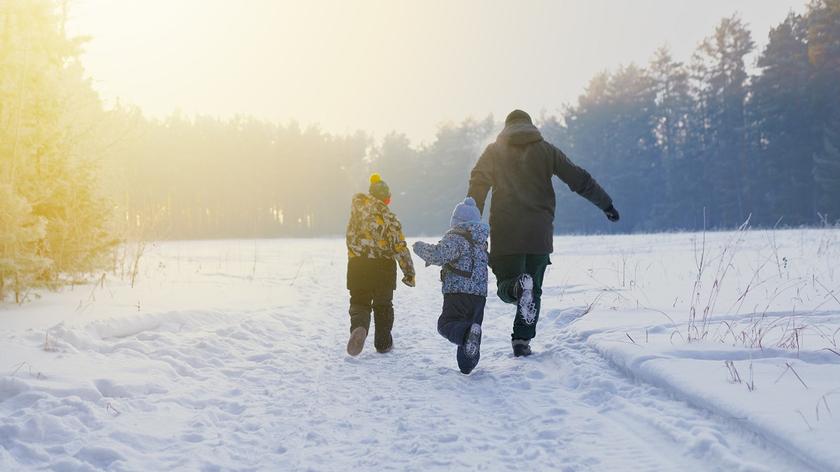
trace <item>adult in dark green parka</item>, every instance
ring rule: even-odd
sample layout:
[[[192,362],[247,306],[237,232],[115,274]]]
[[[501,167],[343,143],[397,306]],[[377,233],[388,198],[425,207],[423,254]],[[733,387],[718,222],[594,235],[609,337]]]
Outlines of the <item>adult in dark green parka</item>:
[[[495,141],[488,146],[472,170],[468,194],[474,199],[482,213],[488,192],[492,188],[492,202],[490,212],[490,265],[497,279],[497,294],[504,302],[518,305],[513,327],[512,345],[515,356],[531,355],[530,341],[535,335],[539,311],[543,277],[553,251],[553,225],[556,202],[551,179],[556,175],[572,190],[588,200],[604,212],[610,221],[618,221],[619,215],[610,197],[588,172],[572,163],[562,151],[544,140],[528,114],[520,110],[515,110],[507,116],[504,128]]]

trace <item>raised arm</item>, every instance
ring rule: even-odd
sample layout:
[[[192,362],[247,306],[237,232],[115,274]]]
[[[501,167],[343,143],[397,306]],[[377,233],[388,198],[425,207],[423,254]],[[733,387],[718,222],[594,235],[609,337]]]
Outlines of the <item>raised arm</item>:
[[[494,166],[492,161],[493,155],[491,145],[489,145],[482,154],[472,170],[469,183],[468,195],[474,199],[479,210],[483,214],[486,197],[494,181]]]
[[[553,151],[554,166],[553,173],[563,181],[574,192],[585,198],[600,209],[606,211],[612,207],[613,203],[611,198],[592,176],[584,169],[576,165],[560,150],[551,144]]]

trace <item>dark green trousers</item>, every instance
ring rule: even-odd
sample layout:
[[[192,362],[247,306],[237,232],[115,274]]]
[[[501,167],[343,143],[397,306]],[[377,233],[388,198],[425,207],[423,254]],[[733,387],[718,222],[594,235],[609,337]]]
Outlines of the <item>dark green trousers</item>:
[[[526,324],[518,308],[516,314],[513,325],[512,339],[531,339],[535,336],[541,302],[542,286],[544,276],[547,266],[551,264],[549,254],[518,254],[516,255],[491,256],[490,265],[497,280],[497,294],[504,303],[516,304],[517,300],[513,295],[513,288],[520,275],[524,273],[530,274],[533,279],[534,286],[533,291],[533,297],[537,313],[537,317],[532,325]]]

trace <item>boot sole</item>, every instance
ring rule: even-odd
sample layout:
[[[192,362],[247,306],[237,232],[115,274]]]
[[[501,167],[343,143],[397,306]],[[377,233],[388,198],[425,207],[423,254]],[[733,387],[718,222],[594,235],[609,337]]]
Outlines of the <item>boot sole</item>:
[[[360,354],[363,349],[366,338],[368,333],[366,329],[362,327],[356,327],[352,332],[348,341],[347,348],[347,352],[349,355],[354,357]]]
[[[536,309],[535,304],[533,301],[533,281],[529,276],[527,279],[519,282],[522,287],[522,292],[518,301],[518,308],[525,324],[530,325],[534,324],[536,317]]]
[[[473,324],[470,329],[468,336],[464,345],[465,353],[468,357],[473,358],[477,357],[480,353],[480,347],[481,337],[482,333],[481,326],[477,324]]]

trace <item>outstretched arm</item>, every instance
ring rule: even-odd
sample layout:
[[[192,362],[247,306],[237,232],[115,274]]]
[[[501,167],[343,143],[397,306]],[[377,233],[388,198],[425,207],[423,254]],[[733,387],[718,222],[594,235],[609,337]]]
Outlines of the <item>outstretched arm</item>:
[[[482,154],[472,170],[469,183],[468,195],[474,199],[479,210],[483,214],[486,197],[494,181],[494,168],[492,160],[492,155],[491,146],[488,146]]]
[[[445,237],[437,244],[430,244],[420,241],[416,242],[413,246],[414,252],[429,265],[435,265],[442,266],[459,258],[463,250],[463,242],[460,238],[450,237]]]
[[[603,211],[610,209],[613,203],[611,198],[592,176],[584,169],[576,165],[560,150],[552,145],[554,153],[554,175],[558,176],[571,190],[585,198]]]

